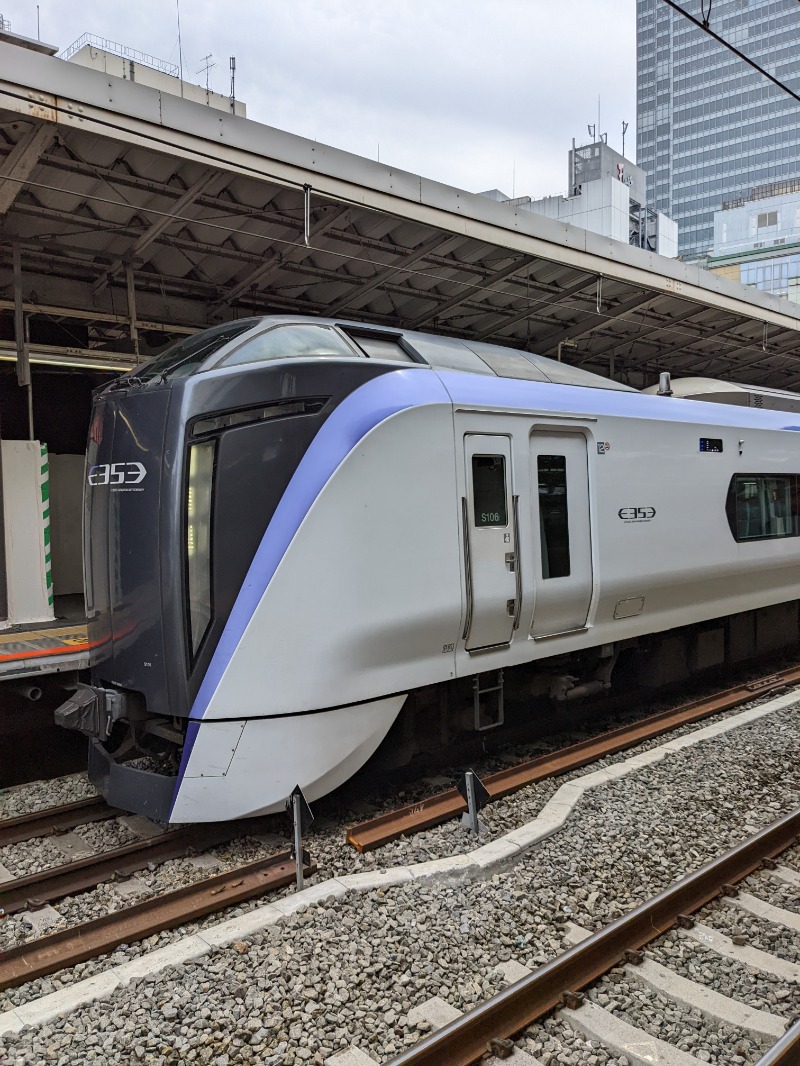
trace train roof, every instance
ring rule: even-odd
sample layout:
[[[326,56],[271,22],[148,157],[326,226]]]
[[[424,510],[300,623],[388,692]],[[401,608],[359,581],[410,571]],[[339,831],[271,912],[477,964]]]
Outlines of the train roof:
[[[626,392],[638,391],[626,385],[567,363],[530,352],[471,339],[461,339],[343,320],[294,316],[260,316],[240,320],[213,327],[173,345],[150,362],[139,367],[128,376],[136,382],[185,376],[240,362],[235,354],[249,341],[273,329],[294,330],[294,338],[287,337],[270,352],[268,345],[261,345],[260,354],[240,361],[255,364],[274,358],[311,358],[325,356],[380,359],[426,365],[437,370],[452,370],[475,374]],[[314,337],[314,330],[318,330],[318,343]],[[302,334],[302,344],[294,343]]]
[[[702,377],[671,378],[670,387],[674,397],[765,409],[800,412],[800,394],[785,390]],[[647,394],[656,394],[659,386],[653,386],[641,391]]]

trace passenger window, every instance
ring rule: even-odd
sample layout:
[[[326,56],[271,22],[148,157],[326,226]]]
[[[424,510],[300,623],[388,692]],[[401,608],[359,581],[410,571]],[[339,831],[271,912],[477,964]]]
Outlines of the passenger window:
[[[477,528],[504,527],[508,525],[505,459],[500,455],[473,455],[472,460],[474,523]]]
[[[799,475],[740,474],[733,477],[730,484],[726,504],[727,519],[736,542],[800,536]]]
[[[537,459],[542,575],[544,579],[570,576],[570,560],[566,466],[566,457],[562,455],[539,455]]]
[[[276,327],[258,334],[245,342],[217,365],[224,366],[288,358],[331,357],[352,359],[357,355],[339,334],[328,326],[296,324]]]

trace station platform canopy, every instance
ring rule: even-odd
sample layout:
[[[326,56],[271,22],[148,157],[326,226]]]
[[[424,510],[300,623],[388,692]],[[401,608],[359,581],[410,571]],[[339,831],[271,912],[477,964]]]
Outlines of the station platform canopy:
[[[640,387],[652,384],[662,370],[791,388],[800,384],[800,306],[687,265],[531,213],[145,86],[0,41],[0,358],[14,359],[15,262],[18,314],[25,313],[32,362],[126,369],[186,334],[220,321],[262,313],[308,314],[390,325],[526,348]]]

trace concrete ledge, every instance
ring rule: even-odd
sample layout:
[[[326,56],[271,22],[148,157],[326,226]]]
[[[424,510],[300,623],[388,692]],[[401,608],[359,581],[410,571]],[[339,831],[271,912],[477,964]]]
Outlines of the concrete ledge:
[[[507,837],[501,837],[496,840],[488,843],[469,853],[469,858],[472,863],[482,868],[486,868],[500,863],[519,854],[521,848]]]
[[[414,880],[410,867],[401,866],[390,868],[383,871],[379,870],[362,872],[346,875],[336,878],[339,884],[345,886],[346,890],[360,892],[371,891],[383,888],[391,887]],[[296,899],[303,893],[298,893]]]
[[[211,946],[198,934],[194,934],[117,966],[113,971],[119,979],[121,985],[126,985],[133,981],[144,979],[171,967],[180,965],[208,953]]]
[[[475,866],[470,854],[426,861],[408,868],[415,880],[419,880],[438,875],[448,875],[462,873]]]
[[[99,974],[49,995],[15,1008],[14,1012],[23,1024],[33,1026],[40,1025],[79,1007],[97,1000],[109,997],[123,983],[113,969]]]

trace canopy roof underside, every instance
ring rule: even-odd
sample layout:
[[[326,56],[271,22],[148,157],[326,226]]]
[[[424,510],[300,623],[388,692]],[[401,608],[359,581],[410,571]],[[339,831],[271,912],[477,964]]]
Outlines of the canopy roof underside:
[[[0,345],[13,355],[13,246],[18,245],[24,309],[29,317],[33,358],[127,366],[196,329],[235,317],[274,313],[320,315],[490,341],[557,357],[572,364],[641,387],[665,370],[791,388],[800,384],[800,308],[692,267],[320,145],[56,59],[0,44]]]

